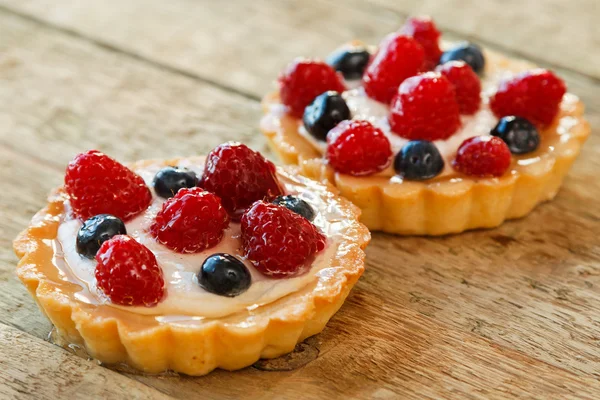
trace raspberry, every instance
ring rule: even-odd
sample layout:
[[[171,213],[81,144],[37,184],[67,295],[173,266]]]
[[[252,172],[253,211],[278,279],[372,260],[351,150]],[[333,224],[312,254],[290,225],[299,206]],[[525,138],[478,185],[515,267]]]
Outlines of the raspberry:
[[[253,151],[243,144],[230,142],[218,146],[209,153],[206,161],[203,178],[203,187],[207,190],[214,193],[221,198],[222,203],[233,219],[238,220],[245,209],[257,200],[270,199],[282,195],[283,191],[277,178],[274,164],[263,158],[261,154]]]
[[[511,162],[511,154],[509,149],[503,140],[497,137],[491,136],[477,136],[465,140],[458,149],[453,165],[456,170],[466,175],[482,177],[498,177],[503,175],[509,167]]]
[[[314,225],[305,218],[282,206],[262,201],[258,201],[249,209],[244,214],[241,220],[241,228],[244,254],[262,274],[277,278],[282,278],[301,274],[308,270],[307,260],[316,253],[324,249],[326,244],[326,238]]]
[[[152,198],[152,194],[142,178],[123,165],[102,153],[96,150],[90,150],[76,156],[67,166],[65,178],[65,189],[70,198],[70,204],[75,215],[84,220],[99,214],[110,214],[125,221],[140,213],[150,205]]]
[[[481,83],[477,75],[468,64],[463,61],[451,61],[439,66],[436,70],[448,79],[454,87],[457,101],[459,106],[460,113],[468,115],[474,114],[479,108],[481,103]]]
[[[451,83],[447,78],[436,72],[429,72],[406,79],[400,86],[397,94],[391,102],[391,112],[388,118],[392,131],[400,136],[412,140],[427,140],[432,141],[442,139],[446,139],[454,134],[460,126],[460,119],[459,108],[456,98],[455,91]]]
[[[396,33],[386,36],[382,42],[372,61],[367,68],[363,77],[363,86],[368,96],[378,101],[388,104],[394,96],[397,91],[398,87],[405,79],[418,73],[422,69],[425,55],[423,47],[413,38]]]
[[[154,306],[162,300],[165,294],[163,273],[157,262],[153,253],[146,247],[127,235],[117,235],[102,244],[96,256],[97,265],[95,271],[97,285],[114,304],[129,306],[144,306],[149,307]]]
[[[506,116],[517,116],[525,118],[537,125],[545,127],[551,124],[558,113],[561,101],[566,91],[566,87],[563,81],[557,77],[552,72],[542,69],[537,69],[520,73],[511,79],[501,82],[497,91],[490,101],[490,106],[495,115],[499,118]]]
[[[438,40],[440,36],[440,33],[437,28],[431,17],[421,16],[419,17],[412,17],[408,19],[400,30],[400,33],[412,37],[423,47],[425,54],[425,59],[423,67],[426,70],[432,70],[439,62],[442,52],[439,46]]]
[[[182,253],[195,253],[217,245],[222,239],[224,230],[229,226],[229,216],[221,204],[221,200],[215,195],[200,188],[181,188],[176,195],[165,202],[156,217],[150,228],[150,232],[157,241],[174,251]]]
[[[319,95],[327,91],[332,91],[343,92],[345,88],[337,72],[330,66],[322,61],[299,59],[290,64],[279,78],[280,90],[280,96],[282,103],[288,107],[290,114],[297,118],[301,118],[306,107]]]
[[[390,164],[392,152],[389,140],[381,130],[375,127],[369,121],[351,120],[345,120],[332,129],[328,134],[327,139],[327,157],[328,161],[336,171],[357,176],[373,174],[384,169]]]

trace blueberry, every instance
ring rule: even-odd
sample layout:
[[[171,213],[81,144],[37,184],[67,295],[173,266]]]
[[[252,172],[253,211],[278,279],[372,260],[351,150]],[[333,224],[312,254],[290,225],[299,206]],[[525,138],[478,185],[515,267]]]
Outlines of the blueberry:
[[[218,253],[212,255],[205,260],[198,276],[198,283],[207,291],[219,295],[229,297],[234,297],[246,291],[251,286],[251,276],[249,271],[242,261],[231,255],[224,253]]]
[[[345,79],[350,80],[361,78],[370,60],[371,54],[364,46],[356,46],[354,47],[348,47],[342,48],[334,52],[327,57],[326,62],[336,70],[342,73]]]
[[[440,65],[450,61],[456,61],[461,60],[467,63],[477,74],[481,74],[483,72],[485,64],[485,60],[482,52],[478,45],[466,42],[464,42],[443,53],[440,60]]]
[[[125,225],[122,220],[114,216],[107,214],[100,214],[86,220],[78,232],[76,240],[76,247],[79,254],[87,258],[94,258],[103,243],[108,240],[117,235],[125,235],[127,234]]]
[[[539,147],[540,141],[540,136],[535,126],[530,122],[524,118],[513,116],[507,116],[502,118],[501,118],[497,125],[491,130],[491,135],[501,138],[507,145],[513,154],[524,154],[534,151]]]
[[[310,105],[305,108],[303,119],[305,128],[312,136],[321,141],[326,141],[327,133],[339,123],[344,120],[350,119],[350,111],[345,101],[340,94],[334,91],[328,91],[316,97]]]
[[[272,203],[283,206],[296,213],[302,216],[308,220],[313,221],[316,215],[316,214],[312,206],[305,201],[297,197],[290,195],[286,195],[284,196],[280,196],[274,199]]]
[[[154,179],[154,188],[156,193],[163,198],[168,198],[172,197],[182,188],[191,188],[197,186],[198,182],[198,178],[194,172],[185,168],[175,167],[170,166],[162,169],[157,173]]]
[[[441,173],[444,168],[444,161],[436,146],[432,142],[424,140],[415,140],[406,144],[396,156],[394,162],[394,167],[397,173],[406,180],[423,180],[432,178]]]

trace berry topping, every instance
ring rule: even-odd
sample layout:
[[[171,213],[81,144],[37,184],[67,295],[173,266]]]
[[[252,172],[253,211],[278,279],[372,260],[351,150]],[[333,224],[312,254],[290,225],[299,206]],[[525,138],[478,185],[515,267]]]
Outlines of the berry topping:
[[[501,118],[497,125],[492,129],[491,134],[500,138],[505,142],[510,150],[512,154],[523,154],[533,152],[539,147],[540,141],[539,133],[534,125],[524,118],[511,116]]]
[[[506,172],[510,165],[511,159],[511,154],[509,149],[505,143],[500,138],[492,136],[477,136],[466,140],[462,143],[457,152],[453,165],[456,170],[467,175],[481,177],[497,177],[501,176]]]
[[[231,255],[223,253],[212,255],[205,260],[197,277],[199,285],[207,291],[219,295],[229,297],[235,297],[246,291],[251,286],[251,275],[249,271],[242,261]]]
[[[438,63],[442,54],[438,41],[440,34],[432,19],[429,17],[421,16],[419,17],[412,17],[408,19],[400,30],[400,33],[414,38],[423,48],[425,52],[425,61],[423,67],[426,70],[432,70]]]
[[[337,171],[343,173],[357,176],[374,174],[384,169],[390,164],[392,152],[389,140],[381,130],[375,127],[369,121],[351,120],[340,122],[335,128],[331,130],[327,137],[327,158],[330,165]]]
[[[258,201],[243,215],[241,222],[242,241],[245,255],[253,264],[258,271],[274,278],[282,278],[301,274],[309,269],[307,262],[311,256],[325,248],[326,238],[314,225],[305,218],[282,206],[274,204]]]
[[[286,70],[279,78],[280,88],[280,96],[282,103],[288,107],[291,115],[298,118],[302,117],[305,107],[311,103],[318,95],[327,91],[332,91],[343,92],[345,88],[338,74],[332,67],[321,61],[300,59],[294,62],[288,66]]]
[[[313,221],[316,215],[315,211],[312,206],[305,201],[296,196],[290,195],[280,196],[274,199],[273,203],[284,207],[302,216],[308,220]]]
[[[175,196],[166,201],[156,216],[150,228],[150,232],[158,242],[177,252],[184,253],[195,253],[213,247],[221,241],[224,231],[229,226],[229,217],[220,200],[216,195],[197,187],[180,189]]]
[[[365,46],[352,46],[350,47],[344,47],[336,51],[329,56],[327,58],[326,62],[330,65],[337,71],[342,73],[345,79],[350,80],[359,79],[363,76],[364,71],[370,60],[371,55]]]
[[[464,61],[472,68],[475,73],[480,74],[484,71],[485,63],[485,59],[481,50],[477,45],[468,42],[464,42],[443,53],[440,59],[440,63],[443,64],[452,61]]]
[[[423,48],[416,40],[410,37],[396,33],[387,36],[382,42],[372,61],[367,68],[363,77],[363,86],[368,96],[380,102],[388,104],[397,92],[398,87],[405,79],[418,73],[422,69],[425,55]]]
[[[158,265],[154,254],[146,247],[128,236],[118,235],[102,244],[96,256],[97,265],[95,271],[97,285],[114,304],[129,306],[144,306],[149,307],[154,306],[162,300],[165,294],[164,282],[162,270]]]
[[[169,166],[162,169],[157,173],[154,179],[154,191],[160,196],[164,198],[169,198],[173,196],[182,188],[191,188],[197,186],[198,182],[198,178],[194,172],[185,168]]]
[[[328,132],[339,123],[344,120],[350,119],[350,111],[345,101],[338,92],[328,91],[316,97],[310,105],[305,109],[303,118],[304,126],[309,133],[318,140],[325,141]]]
[[[400,86],[397,94],[391,102],[391,112],[388,118],[392,131],[402,137],[413,140],[420,139],[432,141],[442,139],[446,139],[454,134],[460,126],[460,115],[453,85],[447,78],[436,72],[429,72],[406,79]]]
[[[85,221],[79,230],[77,235],[76,244],[77,252],[84,257],[93,259],[104,242],[117,235],[126,235],[126,227],[122,220],[109,214],[101,214],[90,218]]]
[[[479,108],[481,103],[481,83],[478,77],[469,65],[462,61],[452,61],[439,66],[435,69],[448,79],[454,87],[457,101],[459,106],[460,113],[468,115],[474,114]]]
[[[75,157],[67,166],[65,178],[65,189],[70,198],[70,205],[75,215],[83,220],[99,214],[111,214],[125,221],[145,210],[149,206],[153,196],[142,178],[126,167],[97,150],[90,150]]]
[[[209,153],[206,162],[203,177],[203,186],[220,197],[223,205],[236,221],[246,209],[257,200],[271,199],[284,193],[277,178],[275,165],[267,160],[259,153],[252,150],[240,143],[230,142],[218,146]]]
[[[497,91],[490,101],[490,107],[497,117],[511,116],[516,115],[527,119],[531,122],[542,127],[550,125],[558,113],[563,96],[567,90],[563,81],[557,77],[552,72],[542,69],[536,69],[521,73],[508,80],[501,82]]]
[[[407,180],[424,180],[432,178],[440,174],[444,168],[444,161],[436,146],[431,142],[423,140],[412,141],[407,143],[396,156],[394,162],[394,167],[397,173],[403,178]]]

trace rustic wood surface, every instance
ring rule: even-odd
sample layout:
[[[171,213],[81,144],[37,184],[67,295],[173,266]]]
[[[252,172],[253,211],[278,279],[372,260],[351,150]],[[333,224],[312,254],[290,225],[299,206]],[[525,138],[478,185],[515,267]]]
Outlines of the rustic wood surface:
[[[346,303],[322,334],[308,340],[295,358],[305,357],[301,367],[280,360],[233,373],[218,370],[203,379],[171,375],[145,376],[126,371],[114,372],[45,342],[51,327],[13,273],[16,261],[10,241],[44,203],[46,193],[61,182],[64,165],[78,151],[96,147],[124,161],[142,158],[183,156],[203,153],[223,140],[238,139],[265,151],[258,129],[259,101],[283,66],[296,55],[323,56],[343,42],[358,38],[373,42],[400,25],[409,13],[431,13],[450,39],[467,38],[555,69],[585,102],[593,129],[600,128],[600,59],[596,1],[529,0],[484,2],[467,1],[353,0],[342,2],[319,0],[275,1],[109,0],[88,3],[75,0],[0,0],[0,166],[3,188],[0,204],[0,398],[358,398],[600,398],[600,214],[598,182],[600,139],[593,133],[556,200],[538,207],[530,216],[495,229],[439,238],[404,238],[376,233],[368,252],[368,269]]]

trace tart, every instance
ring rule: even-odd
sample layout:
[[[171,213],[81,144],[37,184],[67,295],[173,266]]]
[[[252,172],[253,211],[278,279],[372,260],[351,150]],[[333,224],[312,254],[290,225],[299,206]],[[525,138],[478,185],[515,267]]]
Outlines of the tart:
[[[278,90],[264,97],[261,128],[271,147],[284,163],[297,165],[305,176],[334,184],[342,195],[362,209],[361,221],[370,229],[405,235],[441,235],[473,229],[496,227],[506,220],[525,216],[537,205],[554,197],[590,132],[582,102],[566,90],[564,83],[551,72],[537,68],[528,62],[512,59],[469,43],[446,43],[439,40],[440,35],[430,17],[410,18],[400,30],[387,36],[376,48],[357,41],[345,45],[329,56],[326,61],[297,59],[281,74]]]
[[[330,187],[298,175],[296,168],[279,168],[241,144],[229,143],[217,147],[208,156],[160,161],[138,161],[126,167],[97,151],[82,152],[68,166],[64,186],[50,194],[47,206],[35,215],[30,225],[13,243],[20,260],[16,273],[54,325],[61,343],[82,345],[91,356],[107,364],[123,363],[150,374],[170,370],[191,375],[204,375],[216,368],[231,370],[247,367],[261,358],[275,358],[293,350],[297,343],[320,332],[339,308],[364,270],[364,249],[370,239],[369,231],[358,220],[360,209],[333,193]]]

